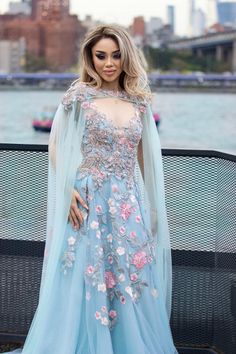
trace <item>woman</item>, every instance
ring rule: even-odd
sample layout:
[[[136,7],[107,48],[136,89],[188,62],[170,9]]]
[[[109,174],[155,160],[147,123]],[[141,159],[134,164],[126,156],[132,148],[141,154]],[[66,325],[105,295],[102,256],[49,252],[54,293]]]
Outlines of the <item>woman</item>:
[[[177,353],[173,343],[169,323],[171,304],[171,256],[164,196],[164,188],[160,144],[150,108],[151,93],[148,88],[146,75],[139,54],[127,32],[117,25],[98,27],[86,36],[81,51],[81,75],[79,80],[75,81],[64,96],[55,116],[49,142],[48,216],[47,223],[47,235],[40,292],[39,304],[23,349],[22,354],[168,354]]]

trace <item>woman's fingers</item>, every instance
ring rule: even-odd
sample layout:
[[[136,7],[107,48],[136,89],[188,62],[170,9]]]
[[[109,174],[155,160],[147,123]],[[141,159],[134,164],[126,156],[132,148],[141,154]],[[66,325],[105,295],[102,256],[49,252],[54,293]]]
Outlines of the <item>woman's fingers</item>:
[[[76,190],[75,193],[76,194],[74,194],[76,198],[81,205],[88,210],[89,209],[87,205],[80,195]]]
[[[73,205],[72,207],[71,205],[70,211],[70,215],[72,222],[72,223],[74,227],[79,227],[83,222],[83,215],[81,211],[78,207]]]
[[[75,213],[73,209],[71,207],[70,209],[70,213],[69,215],[70,221],[73,227],[79,228],[78,227],[80,226],[80,222]]]
[[[83,222],[83,214],[81,210],[79,209],[78,204],[78,202],[82,205],[82,206],[88,210],[88,207],[80,195],[75,189],[73,192],[71,205],[69,215],[69,220],[74,228],[79,228],[80,226]],[[77,199],[78,201],[77,203]]]

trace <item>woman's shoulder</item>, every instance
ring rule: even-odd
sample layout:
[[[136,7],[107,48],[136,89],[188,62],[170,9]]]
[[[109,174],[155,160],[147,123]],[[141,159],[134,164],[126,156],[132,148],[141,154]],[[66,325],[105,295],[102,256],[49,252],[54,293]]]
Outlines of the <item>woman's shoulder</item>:
[[[76,101],[80,101],[82,102],[86,99],[89,87],[87,84],[78,80],[74,81],[65,93],[62,98],[62,101],[61,101],[65,108],[65,109],[69,109],[71,107],[72,103]]]
[[[148,106],[152,105],[151,104],[151,95],[148,93],[145,94],[136,96],[135,97],[135,102],[138,107],[139,111],[144,114],[147,110]]]

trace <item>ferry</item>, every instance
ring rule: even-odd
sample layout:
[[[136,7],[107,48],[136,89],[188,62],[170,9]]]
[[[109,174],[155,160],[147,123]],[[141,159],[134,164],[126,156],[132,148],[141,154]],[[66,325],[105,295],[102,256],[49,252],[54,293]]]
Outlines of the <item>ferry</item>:
[[[45,106],[42,111],[38,114],[38,117],[33,120],[32,123],[33,128],[37,131],[46,132],[50,132],[52,124],[56,110],[56,107],[52,106]]]

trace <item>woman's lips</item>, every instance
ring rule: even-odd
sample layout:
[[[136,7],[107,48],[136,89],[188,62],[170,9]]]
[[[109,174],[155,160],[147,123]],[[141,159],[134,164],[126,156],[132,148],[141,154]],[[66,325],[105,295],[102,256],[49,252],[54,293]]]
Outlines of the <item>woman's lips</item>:
[[[104,71],[105,74],[110,76],[111,74],[112,76],[115,72],[115,70],[111,70],[113,71]]]

